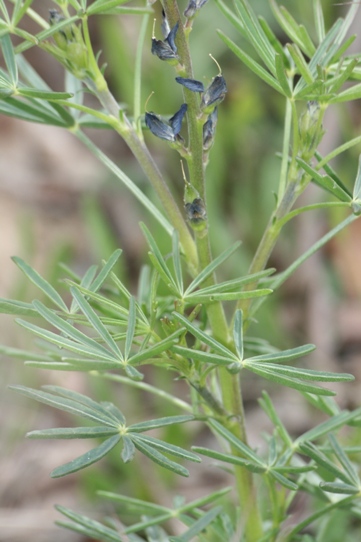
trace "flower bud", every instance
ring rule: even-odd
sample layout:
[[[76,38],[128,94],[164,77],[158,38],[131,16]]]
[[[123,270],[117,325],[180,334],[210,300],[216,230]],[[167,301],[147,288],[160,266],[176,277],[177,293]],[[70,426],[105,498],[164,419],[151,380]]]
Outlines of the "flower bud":
[[[323,133],[322,126],[320,119],[321,110],[319,102],[315,101],[309,101],[307,104],[307,110],[301,115],[300,119],[299,130],[301,146],[303,152],[311,152],[316,149],[322,138]]]
[[[73,24],[69,24],[64,26],[56,32],[54,32],[53,37],[56,47],[46,43],[46,49],[62,62],[70,72],[74,74],[77,78],[82,79],[90,75],[89,71],[88,52],[80,28]],[[65,17],[58,13],[57,9],[51,9],[49,12],[49,21],[52,26],[64,21]]]
[[[206,152],[210,149],[214,141],[215,131],[216,126],[218,118],[218,109],[219,108],[215,107],[212,113],[208,117],[206,122],[203,126],[203,148]]]

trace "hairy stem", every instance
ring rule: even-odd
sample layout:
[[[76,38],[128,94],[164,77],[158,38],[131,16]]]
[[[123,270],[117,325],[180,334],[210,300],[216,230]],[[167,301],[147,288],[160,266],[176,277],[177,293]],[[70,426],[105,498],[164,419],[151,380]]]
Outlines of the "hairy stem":
[[[188,106],[187,114],[188,120],[189,157],[188,164],[190,183],[197,190],[206,208],[206,193],[205,170],[203,155],[203,126],[198,94],[183,88],[185,102]],[[228,415],[223,417],[223,423],[236,437],[244,442],[247,441],[244,419],[244,414],[239,375],[232,375],[223,368],[219,370],[219,379],[222,395],[223,405]],[[255,542],[261,538],[262,532],[261,522],[251,473],[244,468],[236,466],[234,470],[239,501],[243,514],[246,538],[247,542]],[[190,79],[194,78],[188,40],[182,24],[177,2],[173,0],[163,0],[163,7],[172,28],[179,21],[179,30],[177,34],[178,53],[183,67],[183,75]],[[215,338],[224,344],[232,345],[222,304],[217,302],[207,305],[207,313],[211,329]],[[200,269],[204,269],[212,260],[208,228],[200,232],[195,233]],[[215,284],[217,278],[213,274],[204,282],[204,286]],[[238,450],[232,448],[232,453],[239,455]]]

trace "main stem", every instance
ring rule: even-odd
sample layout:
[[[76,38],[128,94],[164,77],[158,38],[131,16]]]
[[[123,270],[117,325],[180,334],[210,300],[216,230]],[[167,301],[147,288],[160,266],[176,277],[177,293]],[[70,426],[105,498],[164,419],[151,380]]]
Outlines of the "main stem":
[[[191,185],[198,191],[206,208],[206,188],[203,155],[203,126],[200,116],[199,99],[196,93],[184,88],[184,97],[188,107],[187,113],[188,119],[189,154],[188,166]],[[223,420],[223,424],[241,441],[247,442],[244,412],[239,375],[232,375],[223,368],[219,368],[219,379],[223,403],[227,413]],[[239,501],[244,520],[245,539],[249,542],[256,542],[262,537],[262,524],[257,504],[252,474],[247,470],[241,467],[235,466],[234,470]],[[178,54],[183,65],[183,72],[185,77],[192,79],[194,78],[188,40],[183,27],[176,0],[163,0],[163,6],[171,28],[179,21],[179,29],[177,35]],[[207,305],[207,315],[214,338],[232,348],[232,344],[222,304],[216,301],[215,303]],[[208,228],[200,232],[195,231],[195,238],[199,262],[200,270],[204,269],[212,260]],[[214,274],[204,281],[204,286],[215,284],[216,279]],[[231,446],[232,454],[239,455],[239,451]]]

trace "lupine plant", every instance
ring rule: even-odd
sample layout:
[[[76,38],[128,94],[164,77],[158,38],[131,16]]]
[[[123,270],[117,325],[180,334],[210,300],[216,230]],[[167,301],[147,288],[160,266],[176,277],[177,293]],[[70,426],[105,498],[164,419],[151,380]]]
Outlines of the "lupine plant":
[[[186,503],[178,496],[171,506],[101,490],[103,499],[113,501],[126,522],[96,521],[59,505],[63,526],[103,542],[186,541],[282,542],[327,540],[321,536],[336,509],[345,511],[356,520],[361,517],[361,484],[356,461],[359,448],[346,445],[345,436],[360,430],[361,408],[343,411],[334,398],[335,392],[323,384],[353,381],[353,375],[302,368],[302,359],[316,348],[309,344],[283,350],[248,332],[261,305],[302,263],[358,217],[361,211],[361,167],[354,183],[340,177],[330,161],[361,142],[360,135],[322,156],[318,149],[324,133],[323,118],[328,107],[361,98],[361,67],[359,54],[347,54],[354,37],[347,34],[359,6],[353,1],[344,15],[327,29],[320,0],[312,0],[314,26],[308,30],[275,0],[269,0],[273,15],[285,35],[285,44],[280,42],[268,21],[258,16],[249,0],[215,1],[220,13],[235,28],[231,38],[214,28],[208,28],[268,89],[282,97],[285,109],[283,146],[279,150],[279,182],[274,207],[247,273],[219,283],[214,272],[241,246],[238,241],[217,255],[211,253],[210,234],[217,235],[207,222],[206,171],[215,138],[223,138],[216,126],[227,94],[227,83],[218,61],[204,52],[204,62],[213,65],[215,75],[209,80],[193,72],[190,39],[200,17],[207,17],[208,0],[169,0],[133,4],[124,0],[49,0],[49,19],[44,19],[33,6],[33,0],[0,0],[0,35],[4,64],[0,71],[0,114],[70,130],[133,194],[145,208],[144,222],[151,213],[170,240],[171,251],[166,253],[144,223],[141,228],[149,248],[149,262],[139,273],[139,290],[131,292],[114,271],[122,250],[116,250],[100,267],[91,266],[81,278],[68,268],[61,288],[68,288],[64,296],[23,260],[15,256],[14,261],[27,278],[39,288],[43,301],[1,300],[1,311],[19,316],[18,325],[37,338],[42,349],[29,352],[3,347],[3,352],[24,359],[29,367],[59,371],[78,371],[120,387],[116,404],[104,398],[100,401],[66,388],[50,385],[38,390],[19,385],[11,387],[25,396],[85,420],[84,425],[31,431],[27,436],[33,439],[90,439],[89,451],[52,471],[54,479],[84,469],[105,457],[115,447],[119,448],[119,460],[127,464],[142,453],[151,469],[154,463],[180,476],[188,476],[187,462],[200,463],[205,456],[218,461],[218,465],[232,473],[233,485]],[[110,92],[98,52],[93,49],[88,21],[97,15],[122,16],[142,17],[134,74],[134,104],[123,105]],[[242,391],[243,374],[249,372],[303,396],[325,420],[298,436],[288,432],[268,393],[262,392],[259,402],[274,429],[264,436],[265,446],[259,451],[248,441]],[[269,258],[283,230],[294,217],[320,209],[338,209],[342,220],[287,268],[279,271],[268,267]],[[159,63],[183,97],[172,115],[164,116],[141,99],[142,49],[150,48],[152,62]],[[87,127],[114,130],[127,144],[159,200],[158,206],[83,132]],[[135,422],[124,417],[121,391],[125,386],[156,397],[179,414]],[[147,433],[155,428],[194,423],[204,424],[215,437],[214,448],[195,446],[190,450]],[[54,92],[22,55],[30,47],[39,47],[63,66],[67,75],[65,92]],[[161,172],[143,137],[149,142],[153,136],[181,158],[177,177],[184,179],[184,201],[177,201],[172,185]],[[189,394],[178,398],[144,379],[144,366],[155,366],[186,382]],[[299,197],[312,182],[324,190],[325,200],[305,206],[296,205]],[[309,504],[301,515],[291,516],[295,501],[301,493]],[[180,533],[171,532],[168,520],[177,518],[184,528]],[[31,35],[23,22],[30,18],[39,30]],[[97,99],[98,107],[86,105],[89,92]]]

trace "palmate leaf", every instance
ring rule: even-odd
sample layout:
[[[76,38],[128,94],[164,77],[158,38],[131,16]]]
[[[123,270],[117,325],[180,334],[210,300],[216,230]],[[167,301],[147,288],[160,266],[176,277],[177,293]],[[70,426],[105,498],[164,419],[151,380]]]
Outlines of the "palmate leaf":
[[[318,439],[330,433],[339,429],[344,426],[352,423],[356,419],[360,416],[361,412],[361,408],[358,408],[351,412],[346,410],[342,411],[331,418],[311,429],[298,437],[294,445],[298,446],[302,443],[309,441]]]
[[[346,473],[345,473],[323,453],[320,449],[310,442],[305,442],[300,445],[300,451],[312,459],[318,465],[346,484],[356,486],[353,482]]]
[[[337,394],[333,391],[310,384],[298,378],[284,375],[277,370],[269,369],[267,365],[257,364],[256,363],[246,367],[251,371],[260,376],[266,379],[281,385],[300,391],[318,395],[333,396]]]
[[[241,244],[240,242],[236,242],[217,257],[200,272],[187,288],[184,294],[186,296],[192,292],[207,278],[214,272],[216,268],[220,265],[227,259],[239,248]]]
[[[130,297],[129,310],[128,326],[126,335],[124,351],[124,359],[127,360],[129,359],[134,338],[136,326],[136,308],[134,296]]]
[[[72,523],[61,521],[57,521],[56,524],[94,539],[95,540],[99,540],[103,542],[125,542],[116,531],[105,525],[97,521],[91,519],[83,515],[76,513],[69,509],[59,505],[56,505],[56,509],[62,514],[73,522]]]
[[[19,315],[26,316],[36,316],[37,312],[34,308],[32,304],[15,300],[0,298],[0,313],[5,314]]]
[[[150,436],[142,435],[137,434],[136,440],[143,442],[150,445],[157,450],[170,455],[195,462],[200,463],[201,459],[197,455],[182,448],[178,446],[170,444]],[[134,436],[131,437],[134,438]]]
[[[168,459],[165,454],[172,455],[182,459],[199,462],[199,457],[193,453],[155,438],[140,434],[151,429],[182,423],[193,420],[194,416],[173,416],[151,420],[125,427],[126,420],[120,410],[113,404],[108,402],[98,403],[85,395],[56,386],[44,386],[45,392],[19,386],[11,387],[26,396],[34,399],[53,407],[82,417],[101,424],[93,427],[56,428],[32,431],[27,436],[34,439],[63,439],[107,437],[102,443],[84,454],[57,468],[51,473],[51,477],[61,477],[87,467],[101,459],[122,440],[123,442],[122,458],[125,463],[133,459],[136,448],[152,460],[165,468],[183,476],[189,476],[186,468]]]
[[[261,79],[275,90],[281,94],[284,94],[283,90],[277,79],[266,70],[257,62],[253,59],[243,50],[237,45],[225,34],[219,30],[217,32],[220,37],[232,52],[252,71]]]
[[[194,282],[197,281],[198,276],[187,289],[184,294],[184,298],[187,299],[187,297],[194,295],[211,295],[215,293],[219,293],[233,291],[239,288],[249,284],[256,284],[266,278],[270,275],[274,273],[275,269],[271,268],[266,270],[227,281],[226,281],[202,288],[194,292]]]
[[[73,94],[66,92],[55,92],[48,90],[42,90],[31,88],[21,86],[17,89],[16,93],[17,95],[29,98],[37,98],[50,101],[65,100],[73,97]]]
[[[243,26],[243,30],[248,40],[251,44],[270,71],[274,74],[275,68],[275,52],[264,31],[257,18],[246,2],[240,0],[236,0],[235,5],[240,19]]]
[[[10,36],[8,33],[0,38],[0,45],[5,62],[6,66],[8,70],[11,82],[13,87],[17,86],[18,80],[18,71],[16,62],[15,55]]]
[[[232,488],[227,487],[185,504],[182,502],[174,508],[168,508],[157,504],[134,498],[105,491],[98,491],[98,494],[102,497],[110,500],[121,506],[123,511],[128,514],[147,517],[144,521],[135,524],[125,529],[125,533],[128,534],[144,530],[151,526],[158,525],[172,518],[179,518],[179,520],[187,525],[191,524],[195,521],[187,514],[191,514],[202,517],[203,515],[199,508],[214,502],[228,493]]]
[[[233,358],[226,357],[216,354],[195,349],[188,348],[176,345],[172,347],[172,351],[184,357],[199,361],[204,363],[208,363],[222,366],[227,366],[236,362]]]
[[[354,486],[360,487],[361,485],[360,479],[358,475],[357,471],[345,452],[342,446],[339,444],[334,435],[330,434],[329,436],[329,440],[334,454],[342,466],[346,474]]]
[[[179,290],[177,282],[173,277],[166,263],[156,242],[148,229],[144,224],[140,224],[142,230],[145,236],[150,249],[149,256],[151,260],[153,265],[167,286],[172,292],[174,294],[179,297],[182,297],[183,292]]]
[[[121,457],[124,463],[127,463],[132,461],[134,457],[136,449],[132,440],[129,436],[125,435],[124,435],[122,440],[123,446]]]
[[[304,26],[298,24],[286,8],[278,6],[275,0],[271,0],[270,3],[274,15],[281,27],[290,38],[294,42],[298,45],[303,52],[307,54],[307,56],[312,57],[315,51],[315,47]]]
[[[180,415],[178,416],[171,416],[148,421],[135,424],[129,426],[128,431],[136,433],[141,433],[148,430],[167,426],[176,424],[189,422],[194,420],[194,416],[190,415]]]
[[[61,466],[54,469],[51,474],[51,478],[56,478],[60,477],[76,472],[89,466],[103,458],[106,455],[118,444],[121,439],[121,435],[117,434],[109,438],[102,443],[101,444],[75,459]]]
[[[259,399],[259,403],[261,407],[267,415],[272,422],[276,429],[278,434],[281,438],[287,447],[287,448],[292,449],[293,441],[286,428],[279,417],[277,413],[269,395],[266,391],[262,391],[262,399]]]
[[[206,333],[201,330],[195,325],[182,315],[174,311],[173,315],[175,319],[179,322],[193,335],[198,339],[208,346],[215,352],[226,358],[227,358],[231,361],[238,361],[238,357],[233,354],[233,352]]]
[[[95,426],[91,427],[58,428],[54,428],[41,430],[35,430],[27,433],[25,437],[32,439],[78,439],[99,438],[112,436],[119,433],[119,429],[103,426]]]
[[[108,427],[119,428],[119,421],[117,421],[99,404],[85,396],[56,386],[45,386],[46,391],[42,391],[29,388],[22,386],[11,386],[10,388],[28,397],[36,400],[47,405],[61,410],[90,420],[94,422],[100,423]]]
[[[98,269],[99,268],[95,265],[91,265],[84,274],[82,278],[74,276],[73,277],[74,279],[79,281],[80,286],[84,287],[85,288],[89,288],[94,279]],[[73,314],[77,312],[79,308],[77,303],[75,299],[73,298],[70,308],[69,313]]]
[[[336,180],[328,175],[322,175],[308,164],[302,158],[297,158],[297,162],[302,168],[305,172],[309,174],[314,182],[319,186],[331,194],[338,199],[343,202],[350,202],[352,198],[349,195],[336,181]]]
[[[262,465],[240,457],[231,454],[223,453],[214,450],[199,446],[193,446],[192,449],[197,452],[208,457],[234,465],[238,465],[244,467],[251,472],[256,473],[264,473],[267,469],[267,465]]]
[[[128,363],[132,365],[137,365],[156,357],[160,354],[171,348],[178,340],[179,335],[184,334],[184,328],[181,328],[159,342],[149,347],[139,351],[133,355],[128,359]]]
[[[108,370],[119,369],[119,363],[112,361],[107,361],[96,359],[70,358],[64,357],[59,361],[50,360],[42,361],[35,360],[33,354],[28,354],[25,364],[26,366],[34,368],[60,371],[83,372],[87,372],[96,371],[98,374]]]
[[[264,463],[260,458],[256,458],[258,461],[253,461],[249,458],[253,453],[249,448],[249,450],[242,448],[242,452],[243,454],[247,453],[248,457],[247,459],[231,454],[218,452],[204,447],[195,446],[191,448],[197,452],[208,457],[230,464],[242,466],[252,473],[265,475],[273,478],[285,487],[294,491],[298,489],[297,484],[285,477],[282,472],[293,474],[307,472],[314,469],[312,466],[294,467],[295,466],[286,467],[272,466],[274,465]],[[226,431],[222,436],[225,436],[230,443],[229,435]]]
[[[68,313],[68,309],[62,298],[49,282],[44,279],[41,275],[19,257],[13,257],[12,259],[20,269],[27,277],[30,281],[34,284],[59,308],[64,312]]]
[[[132,441],[136,448],[154,462],[162,467],[175,473],[182,476],[187,477],[189,476],[189,471],[184,467],[175,462],[168,459],[165,455],[160,452],[154,447],[145,442],[141,439],[139,439],[135,436],[133,436]]]
[[[353,485],[347,484],[345,484],[341,482],[323,482],[319,484],[321,485],[320,486],[324,491],[332,493],[347,495],[358,495],[360,492],[360,488]]]
[[[76,301],[79,307],[87,319],[94,330],[98,333],[100,337],[108,347],[115,357],[117,359],[121,362],[123,362],[124,358],[118,346],[109,332],[96,313],[92,308],[85,298],[76,288],[72,287],[70,290],[72,295]]]
[[[188,542],[192,540],[197,535],[202,532],[203,533],[212,523],[215,519],[222,511],[222,506],[218,506],[205,513],[197,520],[195,520],[191,527],[184,533],[182,535],[174,537],[170,537],[170,542]]]
[[[114,267],[117,263],[122,253],[122,249],[116,249],[105,263],[99,273],[89,287],[92,292],[97,292],[102,286],[112,272]]]
[[[19,319],[16,320],[20,325],[49,342],[53,343],[64,349],[75,352],[84,356],[89,356],[93,359],[99,358],[116,364],[117,360],[112,353],[103,346],[83,333],[68,322],[59,317],[52,311],[48,309],[38,301],[33,301],[34,306],[38,312],[42,316],[50,323],[65,334],[65,337]],[[119,360],[119,367],[121,362]]]
[[[261,469],[265,465],[263,460],[247,445],[240,440],[234,435],[225,427],[222,424],[215,420],[211,420],[210,424],[213,429],[217,433],[232,445],[239,450],[243,457],[247,459],[252,463],[259,466]]]
[[[9,97],[0,101],[0,112],[7,116],[18,118],[25,121],[68,128],[74,125],[74,120],[65,109],[54,104],[50,112],[47,106],[49,103],[44,100],[39,100],[32,98],[22,99],[11,97]]]

